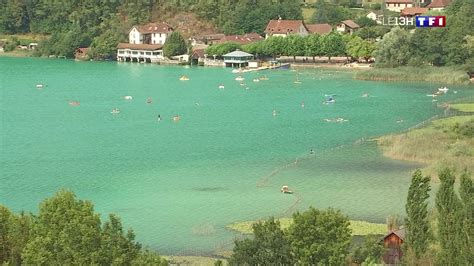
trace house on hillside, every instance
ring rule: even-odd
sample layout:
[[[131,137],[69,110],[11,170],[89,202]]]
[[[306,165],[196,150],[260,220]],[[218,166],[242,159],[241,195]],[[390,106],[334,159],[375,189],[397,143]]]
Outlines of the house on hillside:
[[[408,8],[404,8],[401,12],[401,16],[406,17],[412,17],[424,14],[424,13],[428,12],[428,8],[414,7],[410,7]]]
[[[382,24],[383,18],[383,12],[379,10],[380,11],[372,11],[367,14],[366,17],[374,21],[378,24]]]
[[[249,61],[253,59],[253,55],[239,50],[237,50],[230,53],[223,55],[224,61],[226,67],[243,67],[248,66]]]
[[[191,38],[190,39],[192,46],[198,45],[200,44],[211,45],[215,43],[217,41],[225,37],[225,35],[221,33],[216,33],[214,34],[205,34],[197,36],[195,36]]]
[[[322,35],[329,34],[333,30],[332,26],[326,23],[322,24],[307,24],[306,27],[307,28],[309,33],[313,34],[317,34]]]
[[[166,23],[162,22],[163,23],[150,23],[143,25],[139,25],[133,26],[129,33],[129,43],[119,43],[117,49],[117,61],[144,62],[156,62],[164,58],[162,48],[168,36],[173,32],[173,28]]]
[[[266,27],[265,32],[267,38],[271,36],[278,36],[285,37],[289,35],[295,34],[297,35],[304,36],[308,35],[308,30],[304,24],[303,20],[283,20],[280,18],[277,20],[270,20]]]
[[[220,44],[218,43],[232,42],[239,43],[237,44],[243,45],[259,41],[264,39],[262,36],[257,33],[247,33],[249,34],[239,35],[231,35],[225,36],[215,42],[215,43]]]
[[[451,4],[452,0],[433,0],[430,4],[426,6],[429,10],[433,10],[438,11],[444,10],[445,8]]]
[[[386,0],[385,3],[385,8],[390,11],[399,12],[405,8],[414,7],[413,0]]]
[[[133,26],[129,33],[129,43],[134,44],[161,44],[161,45],[165,43],[167,37],[173,32],[173,28],[166,23],[162,22],[163,23],[150,23],[143,25]]]
[[[345,20],[337,24],[336,29],[338,32],[343,33],[347,33],[351,34],[353,33],[361,27],[353,21],[351,20]]]
[[[385,264],[393,265],[395,264],[399,264],[403,255],[401,247],[405,240],[406,230],[403,228],[395,230],[391,230],[388,234],[386,234],[381,241],[386,249],[386,251],[383,256],[383,260]]]

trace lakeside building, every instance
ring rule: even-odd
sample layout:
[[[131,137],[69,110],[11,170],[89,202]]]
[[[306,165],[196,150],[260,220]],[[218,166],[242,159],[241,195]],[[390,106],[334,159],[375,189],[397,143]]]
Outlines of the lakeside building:
[[[118,47],[117,56],[117,61],[126,62],[147,62],[151,63],[153,62],[157,62],[164,59],[163,55],[162,46],[161,44],[139,44],[119,43]]]
[[[143,25],[139,25],[133,26],[129,32],[129,43],[119,43],[117,49],[117,61],[144,62],[156,62],[164,59],[162,49],[163,45],[166,41],[166,38],[173,32],[173,28],[166,23],[162,22],[163,23],[150,23]]]
[[[250,59],[251,61],[254,57],[253,55],[239,50],[237,50],[230,53],[223,55],[225,67],[243,67],[248,66]]]
[[[270,20],[266,27],[264,32],[267,38],[271,36],[276,36],[285,37],[289,35],[296,34],[296,35],[305,36],[309,34],[308,30],[306,26],[302,20],[283,20],[280,18],[277,20]]]
[[[433,10],[438,11],[444,10],[445,8],[451,4],[452,0],[433,0],[431,3],[426,6],[429,10]]]
[[[326,23],[322,24],[307,24],[306,27],[309,33],[313,34],[317,34],[322,35],[329,34],[333,30],[332,26]]]
[[[360,27],[358,24],[351,20],[345,20],[336,25],[336,30],[341,33],[345,33],[352,34],[360,28]]]
[[[386,0],[385,3],[385,8],[390,11],[399,12],[404,9],[414,7],[413,1],[411,0]]]
[[[392,230],[384,236],[382,240],[383,244],[386,249],[385,253],[383,255],[383,260],[385,264],[391,265],[395,265],[400,263],[403,254],[401,247],[405,240],[406,230],[403,228],[396,230]]]

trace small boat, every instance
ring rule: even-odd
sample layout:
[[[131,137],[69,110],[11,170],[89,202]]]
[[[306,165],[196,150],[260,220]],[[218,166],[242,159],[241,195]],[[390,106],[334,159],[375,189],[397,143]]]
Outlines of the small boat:
[[[369,97],[369,94],[368,93],[364,93],[361,97],[365,97],[363,98]]]
[[[439,95],[433,94],[428,94],[425,96],[432,97],[436,97]]]
[[[297,84],[301,84],[302,82],[298,80],[295,80],[294,83]]]
[[[335,103],[335,99],[331,96],[322,103],[326,104],[330,104]]]
[[[124,96],[123,99],[127,100],[131,100],[134,98],[131,96]]]
[[[220,89],[224,89],[226,87],[222,84],[217,87]]]
[[[187,81],[190,79],[188,77],[183,75],[184,76],[181,76],[179,80],[182,81]]]
[[[264,81],[270,79],[266,76],[262,76],[264,77],[260,77],[259,80],[263,80]]]
[[[293,191],[289,190],[289,187],[285,185],[286,186],[282,186],[281,191],[282,193],[287,194],[293,194]]]
[[[257,78],[256,78],[252,80],[254,81],[252,82],[259,82],[261,80]]]
[[[438,91],[445,93],[447,93],[448,90],[450,90],[446,87],[441,87],[443,88],[438,88]]]
[[[153,102],[151,97],[148,97],[146,101],[147,104],[151,104]]]
[[[237,81],[241,81],[245,80],[245,78],[239,75],[239,76],[234,79]]]
[[[40,83],[36,85],[36,88],[40,89],[44,87],[44,85]]]
[[[72,106],[79,106],[80,104],[80,102],[76,101],[69,101],[69,105]]]
[[[179,115],[175,115],[172,119],[174,119],[172,120],[176,122],[180,121],[180,116]]]
[[[112,108],[111,114],[119,114],[120,112],[119,108],[114,108],[113,110]]]
[[[236,69],[232,70],[232,73],[242,73],[243,72],[241,68]]]

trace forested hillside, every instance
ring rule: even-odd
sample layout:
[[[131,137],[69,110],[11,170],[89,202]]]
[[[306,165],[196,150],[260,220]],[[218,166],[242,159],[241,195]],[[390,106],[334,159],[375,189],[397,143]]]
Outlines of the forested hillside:
[[[0,34],[34,33],[51,35],[50,39],[40,45],[39,53],[48,55],[50,54],[71,57],[75,48],[92,46],[91,53],[98,57],[102,55],[109,55],[111,51],[115,49],[118,42],[126,40],[126,34],[132,25],[153,21],[161,21],[173,18],[176,14],[186,12],[195,14],[199,20],[206,21],[213,24],[218,30],[227,34],[233,34],[249,32],[257,32],[262,33],[269,19],[274,19],[280,16],[285,19],[301,19],[302,15],[299,1],[289,0],[243,0],[239,1],[219,0],[110,0],[2,0],[0,4]],[[177,20],[175,27],[179,27],[182,22]]]

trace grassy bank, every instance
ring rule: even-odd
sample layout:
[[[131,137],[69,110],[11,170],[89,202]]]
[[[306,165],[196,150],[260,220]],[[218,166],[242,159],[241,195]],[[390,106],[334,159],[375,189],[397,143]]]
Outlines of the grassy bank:
[[[467,168],[469,172],[474,172],[474,116],[457,116],[433,121],[430,125],[424,128],[416,129],[402,134],[394,135],[390,135],[378,138],[377,142],[382,150],[384,155],[393,159],[404,160],[419,162],[426,164],[424,173],[432,176],[437,181],[437,173],[440,168],[445,166],[454,168],[460,170]],[[460,104],[461,108],[466,109],[465,104]]]
[[[424,82],[437,83],[441,85],[448,84],[466,84],[470,83],[468,74],[464,71],[448,67],[425,67],[421,68],[409,67],[399,67],[397,68],[375,68],[368,70],[362,70],[355,73],[355,78],[362,80],[387,81],[420,81]]]
[[[458,104],[452,104],[451,103],[450,108],[463,112],[474,112],[474,103],[460,103]]]
[[[350,220],[350,227],[352,231],[352,235],[358,235],[381,234],[386,234],[386,224],[381,224],[371,223],[363,221],[358,221]],[[252,224],[257,221],[244,221],[242,222],[236,222],[231,224],[225,227],[231,230],[246,234],[252,234]],[[282,229],[286,229],[290,226],[292,222],[292,218],[281,218],[279,219]]]

